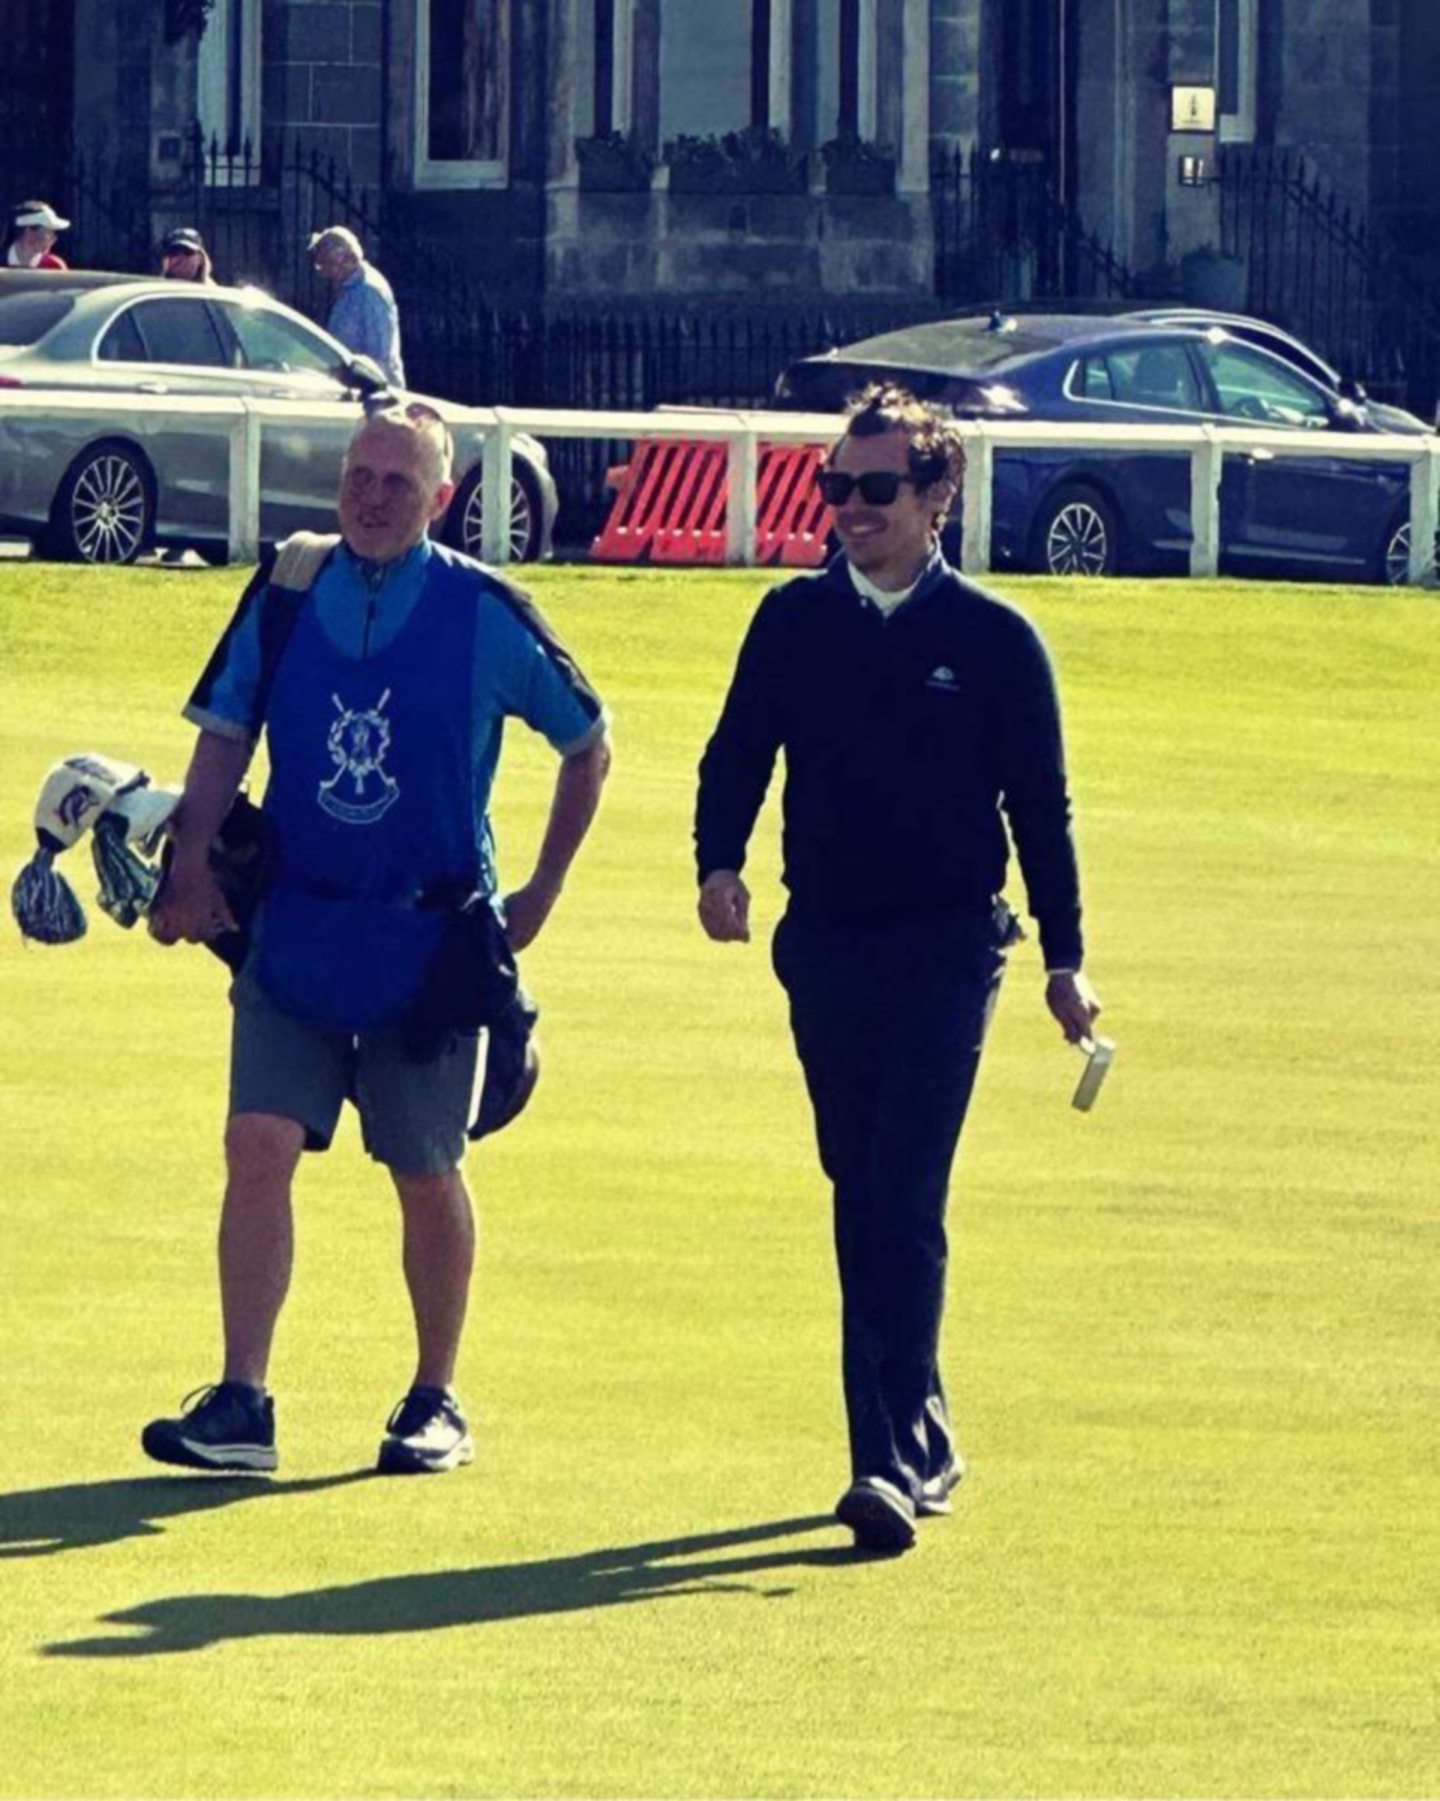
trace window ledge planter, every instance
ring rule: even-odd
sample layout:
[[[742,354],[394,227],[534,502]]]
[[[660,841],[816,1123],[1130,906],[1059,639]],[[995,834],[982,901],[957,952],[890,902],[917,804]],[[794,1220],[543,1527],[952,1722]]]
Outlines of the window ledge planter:
[[[841,136],[822,145],[820,153],[826,172],[826,189],[829,194],[855,196],[894,196],[897,166],[895,154],[888,146],[877,144],[852,136]]]
[[[651,189],[655,158],[628,134],[613,132],[596,136],[575,139],[580,189],[593,192],[645,192]]]
[[[793,194],[807,191],[805,160],[793,153],[778,132],[749,128],[719,137],[678,136],[665,145],[665,160],[669,169],[669,186],[671,193],[736,195],[741,194]]]

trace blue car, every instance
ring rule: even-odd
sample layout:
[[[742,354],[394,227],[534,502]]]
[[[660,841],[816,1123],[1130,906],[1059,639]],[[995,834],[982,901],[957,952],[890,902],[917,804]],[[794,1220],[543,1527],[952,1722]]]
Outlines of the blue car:
[[[1198,423],[1286,429],[1315,436],[1315,455],[1281,458],[1256,447],[1226,456],[1221,487],[1221,567],[1229,573],[1354,581],[1404,581],[1409,553],[1409,472],[1406,465],[1327,456],[1324,439],[1331,433],[1426,434],[1422,423],[1388,408],[1382,429],[1361,400],[1326,386],[1307,371],[1218,325],[1064,315],[995,315],[914,326],[794,363],[780,376],[776,398],[786,407],[833,412],[870,380],[893,379],[965,418],[1050,421],[1114,429],[1114,450],[997,450],[994,475],[991,565],[1062,575],[1188,572],[1191,537],[1189,457],[1127,449],[1127,431],[1137,425]]]

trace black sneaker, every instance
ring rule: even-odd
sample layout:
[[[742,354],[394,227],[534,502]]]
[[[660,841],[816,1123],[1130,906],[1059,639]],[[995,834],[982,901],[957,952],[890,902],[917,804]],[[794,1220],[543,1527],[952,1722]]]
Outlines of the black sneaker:
[[[957,1451],[952,1461],[941,1473],[924,1481],[916,1505],[916,1512],[920,1517],[947,1516],[953,1512],[951,1496],[965,1476],[965,1464]]]
[[[902,1552],[914,1545],[916,1509],[909,1496],[893,1483],[878,1477],[863,1477],[855,1480],[836,1505],[836,1517],[853,1532],[857,1548],[877,1552]]]
[[[455,1396],[446,1388],[416,1384],[392,1413],[380,1448],[377,1466],[379,1473],[401,1474],[436,1473],[457,1468],[473,1461],[474,1447],[466,1419]]]
[[[277,1465],[273,1397],[242,1383],[224,1381],[192,1392],[182,1402],[182,1416],[151,1421],[142,1431],[142,1448],[154,1461],[200,1469],[235,1473],[275,1471]]]

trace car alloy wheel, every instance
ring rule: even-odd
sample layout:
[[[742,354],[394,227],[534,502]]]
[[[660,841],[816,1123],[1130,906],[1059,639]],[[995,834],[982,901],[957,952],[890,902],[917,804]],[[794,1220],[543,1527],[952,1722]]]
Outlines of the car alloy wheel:
[[[96,446],[71,468],[63,486],[58,521],[63,551],[73,559],[95,564],[120,565],[132,562],[146,544],[151,529],[152,501],[147,471],[136,454],[122,445]]]
[[[446,539],[468,556],[481,560],[483,537],[483,472],[478,466],[465,481],[451,511],[446,531]],[[539,555],[540,522],[539,506],[521,469],[517,467],[512,477],[509,546],[510,560],[517,562],[530,560]]]
[[[1040,561],[1043,572],[1057,576],[1097,577],[1112,573],[1115,566],[1115,536],[1113,524],[1098,497],[1074,494],[1056,497],[1043,528]]]
[[[1411,525],[1406,521],[1398,526],[1392,533],[1386,547],[1384,563],[1384,580],[1387,585],[1400,586],[1408,583],[1411,536]],[[1435,552],[1429,567],[1428,577],[1433,580],[1440,565],[1440,533],[1437,533]]]

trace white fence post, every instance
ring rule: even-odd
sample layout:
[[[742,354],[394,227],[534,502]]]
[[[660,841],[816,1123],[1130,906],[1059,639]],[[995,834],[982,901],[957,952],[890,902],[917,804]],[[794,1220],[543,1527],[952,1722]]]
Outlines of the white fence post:
[[[992,497],[994,466],[994,447],[982,424],[974,421],[965,431],[966,468],[962,492],[961,572],[968,575],[985,573],[989,568],[993,514]]]
[[[759,442],[757,431],[748,423],[727,438],[726,563],[730,566],[747,566],[754,562],[756,554],[757,500]]]
[[[1223,445],[1214,427],[1206,424],[1200,428],[1203,441],[1194,448],[1191,459],[1191,498],[1192,544],[1190,556],[1190,573],[1192,577],[1214,577],[1218,574],[1220,545],[1220,488],[1223,465]]]
[[[1437,567],[1436,540],[1440,525],[1440,444],[1426,444],[1410,468],[1410,542],[1407,581],[1413,585],[1424,585],[1440,577]]]
[[[496,409],[496,424],[487,430],[483,446],[481,546],[483,562],[493,565],[503,565],[510,560],[511,528],[511,493],[513,478],[513,428]]]
[[[231,563],[249,564],[258,561],[260,537],[260,459],[262,424],[259,415],[242,402],[241,410],[232,427],[229,440],[229,483],[228,558]]]

